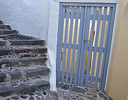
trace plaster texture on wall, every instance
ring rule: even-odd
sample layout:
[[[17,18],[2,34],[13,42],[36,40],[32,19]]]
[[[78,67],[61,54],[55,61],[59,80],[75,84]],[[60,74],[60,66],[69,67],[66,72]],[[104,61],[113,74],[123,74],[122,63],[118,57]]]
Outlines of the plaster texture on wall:
[[[48,14],[49,0],[0,0],[0,19],[4,21],[6,25],[7,24],[10,24],[12,28],[18,30],[20,33],[29,35],[39,37],[43,39],[45,39],[47,35],[48,21]]]
[[[59,3],[57,2],[52,1],[54,0],[50,0],[50,5],[49,20],[49,25],[48,36],[47,41],[49,59],[50,63],[51,71],[50,81],[51,89],[52,90],[56,91],[56,55],[57,41],[58,26],[59,9]]]
[[[116,3],[120,0],[55,0],[53,1],[62,2],[73,2],[76,3],[74,2],[83,3]]]
[[[107,92],[114,100],[127,100],[128,88],[128,66],[127,68],[128,62],[128,52],[127,54],[128,48],[128,44],[127,46],[128,40],[127,28],[128,24],[128,0],[120,0],[119,3],[119,5],[117,17],[117,21],[115,31],[114,43],[113,46],[111,59],[110,64],[109,75],[108,77]]]

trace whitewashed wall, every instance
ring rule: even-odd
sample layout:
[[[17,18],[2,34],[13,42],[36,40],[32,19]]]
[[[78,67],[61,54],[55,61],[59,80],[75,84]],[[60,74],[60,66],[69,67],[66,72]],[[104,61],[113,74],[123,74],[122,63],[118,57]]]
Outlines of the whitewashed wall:
[[[5,24],[10,24],[12,28],[18,30],[20,33],[29,35],[38,37],[47,41],[48,53],[48,58],[49,66],[51,69],[51,75],[50,80],[51,90],[56,90],[56,52],[57,42],[58,24],[59,4],[58,2],[54,2],[54,0],[0,0],[0,19],[4,21]]]
[[[51,75],[50,80],[51,90],[57,91],[56,90],[56,58],[57,40],[58,26],[59,11],[59,2],[54,2],[54,0],[50,0],[50,4],[49,17],[49,27],[47,41],[49,59],[51,70]]]
[[[43,39],[46,39],[47,35],[48,21],[48,16],[49,0],[0,0],[0,19],[4,21],[6,23],[4,24],[9,24],[11,25],[13,29],[15,29],[19,30],[20,33],[34,36],[39,37]]]

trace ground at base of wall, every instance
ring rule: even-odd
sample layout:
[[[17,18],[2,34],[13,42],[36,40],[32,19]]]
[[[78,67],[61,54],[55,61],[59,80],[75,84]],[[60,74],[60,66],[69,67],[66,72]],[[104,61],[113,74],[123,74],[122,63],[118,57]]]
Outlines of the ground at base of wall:
[[[114,100],[112,99],[108,96],[107,95],[107,94],[101,91],[97,91],[93,89],[87,88],[86,89],[81,87],[76,86],[72,86],[68,84],[59,83],[58,85],[57,83],[57,92],[52,91],[48,90],[42,91],[44,90],[37,91],[33,93],[21,95],[17,95],[13,94],[8,97],[4,98],[6,97],[0,97],[0,100]]]
[[[0,97],[0,100],[58,100],[58,97],[56,92],[48,90],[44,90],[46,91],[37,91],[33,93],[21,95],[14,95],[16,94],[11,95],[8,97]]]
[[[89,88],[85,88],[87,89],[80,87],[76,86],[72,86],[68,84],[59,83],[58,85],[57,83],[57,91],[59,100],[114,100],[108,96],[107,95],[106,93],[101,91],[97,91],[93,89]]]

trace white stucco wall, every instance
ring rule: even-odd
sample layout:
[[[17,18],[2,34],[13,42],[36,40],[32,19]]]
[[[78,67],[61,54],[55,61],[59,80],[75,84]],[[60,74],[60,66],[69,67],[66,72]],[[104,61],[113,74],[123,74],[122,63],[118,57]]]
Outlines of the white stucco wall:
[[[58,2],[54,2],[54,0],[50,0],[50,5],[49,20],[49,27],[47,41],[48,51],[49,61],[51,69],[51,75],[50,80],[51,90],[57,91],[56,90],[56,55],[57,41],[58,26],[59,9],[59,4]]]
[[[42,39],[46,40],[48,49],[48,58],[49,66],[51,69],[50,82],[51,86],[51,90],[56,90],[56,53],[57,41],[58,25],[59,3],[52,0],[0,0],[0,19],[4,21],[5,24],[10,24],[12,28],[17,30],[22,34],[24,34],[38,37]]]
[[[49,4],[49,0],[0,0],[0,19],[4,21],[5,24],[10,24],[12,28],[18,30],[20,33],[34,36],[39,37],[43,39],[46,39],[48,27],[48,12]]]

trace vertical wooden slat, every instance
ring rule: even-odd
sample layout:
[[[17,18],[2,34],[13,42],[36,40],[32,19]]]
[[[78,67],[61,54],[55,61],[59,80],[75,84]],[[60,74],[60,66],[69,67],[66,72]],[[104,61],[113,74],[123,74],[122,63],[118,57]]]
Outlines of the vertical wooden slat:
[[[79,7],[76,8],[76,13],[75,26],[74,36],[73,47],[73,53],[72,57],[71,70],[70,83],[71,85],[72,83],[72,78],[74,66],[75,56],[76,45],[77,33],[78,24],[79,12]]]
[[[57,61],[58,73],[57,79],[59,82],[60,78],[60,74],[61,60],[62,46],[63,30],[64,22],[65,8],[66,7],[60,6],[60,10],[62,13],[61,14],[63,15],[59,16],[63,18],[60,18],[60,20],[61,26],[58,27],[60,27],[59,31],[58,35],[59,33],[59,39],[58,42],[59,40],[58,45],[58,63]]]
[[[100,24],[101,20],[101,15],[102,11],[101,13],[102,8],[100,6],[99,11],[99,13],[98,18],[99,16],[98,21],[97,28],[97,32],[99,35],[100,29],[101,22]],[[99,74],[100,66],[97,66],[96,73],[95,88],[97,87],[98,77],[99,79]],[[99,43],[98,38],[97,36],[96,40],[97,38],[97,45],[95,46],[98,46],[98,41]],[[97,64],[98,64],[98,63],[97,62]]]
[[[95,47],[93,48],[97,48],[98,44],[98,39],[100,27],[101,13],[102,8],[100,6],[99,8],[98,15],[98,19],[96,33],[95,46]],[[93,63],[92,66],[91,79],[90,84],[90,88],[92,88],[94,75],[94,72],[96,60],[96,56],[97,52],[96,49],[94,49]]]
[[[97,85],[99,76],[99,71],[101,62],[101,58],[103,45],[104,34],[105,30],[106,18],[107,12],[107,8],[105,6],[104,11],[103,20],[101,34],[100,45],[100,49],[99,53],[97,66],[98,68],[96,69],[98,69],[96,73],[96,80],[95,85],[95,89],[97,89]]]
[[[85,8],[86,7],[81,7],[81,12],[80,25],[79,37],[78,42],[78,49],[77,53],[78,51],[77,55],[76,68],[75,76],[75,80],[74,85],[75,85],[79,84],[77,83],[78,81],[78,74],[80,66],[79,68],[80,57],[81,49],[81,45],[82,41],[81,43],[82,39],[83,27],[84,22]]]
[[[106,47],[107,49],[105,53],[106,53],[106,59],[105,57],[106,60],[104,64],[103,65],[105,66],[103,70],[102,71],[102,75],[101,79],[102,83],[100,86],[100,90],[104,90],[105,88],[106,77],[107,73],[108,65],[109,58],[111,45],[112,37],[113,33],[112,35],[113,31],[113,30],[115,15],[116,9],[116,5],[114,5],[113,8],[112,14],[110,15],[112,15],[111,19],[110,32],[108,39],[108,41],[106,42],[108,42]],[[103,73],[103,71],[104,71],[104,72]]]
[[[87,18],[86,19],[86,23],[85,24],[87,25],[84,25],[84,29],[83,34],[84,34],[83,39],[83,47],[82,52],[84,52],[80,55],[82,56],[81,61],[81,68],[80,81],[79,85],[83,85],[84,75],[85,66],[86,62],[86,56],[87,52],[88,38],[89,29],[90,21],[90,16],[87,16],[88,15],[92,14],[91,13],[91,7],[87,7],[86,13]]]
[[[109,34],[109,30],[111,26],[112,22],[111,20],[113,8],[110,8],[109,20],[108,21],[107,33],[105,45],[105,51],[104,55],[106,55],[106,52],[107,48],[106,47],[108,43],[107,41],[108,41]],[[101,82],[100,86],[100,90],[102,86],[102,79],[103,71],[105,66],[104,65],[106,56],[104,56],[103,61],[102,67],[103,65],[102,69],[101,74],[101,81],[99,82]]]
[[[81,85],[82,81],[81,83],[82,79],[81,81],[82,76],[81,71],[82,73],[82,63],[83,63],[81,59],[82,59],[83,55],[82,57],[83,53],[83,50],[82,52],[83,48],[83,45],[84,41],[83,43],[84,36],[83,31],[84,33],[86,26],[85,28],[86,24],[85,24],[87,20],[87,15],[86,17],[87,11],[87,7],[85,5],[84,10],[84,14],[83,27],[82,31],[81,35],[82,33],[81,42],[80,52],[79,56],[80,54],[79,61],[79,65],[78,72],[78,76],[76,80],[75,81],[75,86],[76,84]],[[76,76],[75,75],[75,77],[76,77]],[[80,79],[80,77],[81,77],[81,78]],[[77,82],[76,83],[76,81],[77,81]]]
[[[75,15],[74,12],[74,7],[71,7],[71,18],[70,27],[70,31],[69,35],[70,33],[69,38],[69,45],[68,52],[67,65],[66,78],[65,84],[66,83],[68,83],[68,79],[69,71],[70,61],[71,49],[72,39],[73,25],[73,19]]]
[[[65,32],[64,45],[63,59],[62,70],[62,74],[61,79],[62,77],[61,82],[64,82],[64,77],[65,67],[66,55],[66,51],[67,47],[66,49],[67,39],[68,30],[69,18],[69,6],[67,7],[66,16],[66,21]]]
[[[90,70],[90,64],[92,52],[92,48],[90,48],[89,51],[88,61],[87,65],[87,69],[85,83],[85,87],[89,86],[88,85],[88,81]],[[93,12],[92,26],[91,31],[90,44],[90,46],[93,46],[93,39],[94,31],[95,23],[96,11],[96,7],[94,7]]]
[[[61,30],[59,28],[58,32],[57,37],[58,41],[57,39],[57,59],[55,60],[59,61],[60,57],[58,54],[58,53],[60,50],[59,46],[60,47],[59,43],[60,45],[60,34]],[[61,20],[63,20],[62,17],[62,6],[63,5],[59,4],[59,22],[58,27],[60,27],[60,26],[62,22]],[[56,79],[58,83],[59,81],[59,77],[58,79],[59,71],[59,63],[56,63],[57,68],[56,73]]]

